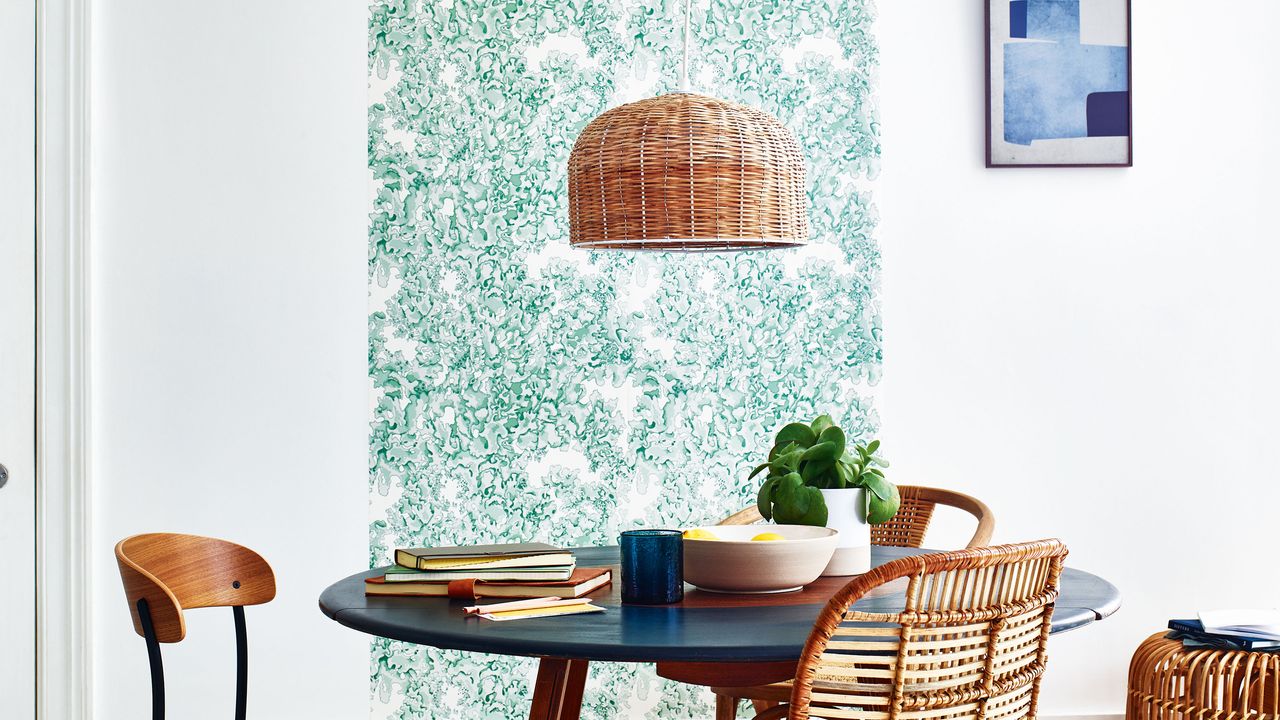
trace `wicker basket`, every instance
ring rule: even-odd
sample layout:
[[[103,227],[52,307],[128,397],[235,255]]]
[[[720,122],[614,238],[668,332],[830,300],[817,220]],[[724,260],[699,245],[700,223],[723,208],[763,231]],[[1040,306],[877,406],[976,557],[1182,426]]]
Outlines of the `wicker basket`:
[[[1167,639],[1162,631],[1146,639],[1135,652],[1130,667],[1126,720],[1273,720],[1280,716],[1280,654],[1258,652],[1184,648],[1180,640]]]
[[[803,156],[796,140],[780,122],[760,110],[698,94],[672,93],[610,109],[589,123],[575,142],[568,164],[570,241],[573,246],[594,249],[680,251],[731,251],[795,247],[808,242],[807,205]]]

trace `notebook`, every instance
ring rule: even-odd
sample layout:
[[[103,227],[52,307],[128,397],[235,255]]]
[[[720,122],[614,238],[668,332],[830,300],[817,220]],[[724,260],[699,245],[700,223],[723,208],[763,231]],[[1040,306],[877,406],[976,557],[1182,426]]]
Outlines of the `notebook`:
[[[468,608],[468,612],[486,620],[501,621],[603,612],[605,608],[593,604],[588,600],[556,600],[543,601],[519,601],[512,603],[500,603]]]
[[[1244,637],[1254,639],[1280,641],[1280,611],[1273,609],[1230,609],[1224,610],[1201,611],[1198,617],[1206,633]]]
[[[542,543],[508,543],[503,544],[404,549],[397,549],[395,557],[396,565],[419,570],[455,570],[485,568],[501,568],[573,565],[574,559],[572,554],[561,548]]]
[[[545,597],[576,598],[609,584],[611,580],[611,571],[607,568],[576,568],[569,580],[544,582],[515,582],[478,580],[387,582],[384,575],[366,579],[366,595],[442,597],[469,598],[484,597],[530,598]]]
[[[591,613],[604,612],[605,608],[587,603],[575,606],[535,608],[495,613],[481,613],[479,617],[495,621],[502,621],[535,618],[540,617],[550,617]]]
[[[488,581],[567,581],[572,575],[575,565],[551,566],[542,566],[523,568],[482,568],[455,570],[437,570],[421,571],[396,565],[387,569],[385,578],[387,583],[431,581],[446,581],[473,579],[482,579]]]

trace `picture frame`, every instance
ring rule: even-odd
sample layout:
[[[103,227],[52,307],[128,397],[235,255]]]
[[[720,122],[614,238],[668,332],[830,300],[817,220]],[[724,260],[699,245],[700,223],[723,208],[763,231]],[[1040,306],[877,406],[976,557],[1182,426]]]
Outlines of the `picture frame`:
[[[1132,41],[1131,0],[984,0],[986,77],[986,167],[1129,167],[1133,166]]]

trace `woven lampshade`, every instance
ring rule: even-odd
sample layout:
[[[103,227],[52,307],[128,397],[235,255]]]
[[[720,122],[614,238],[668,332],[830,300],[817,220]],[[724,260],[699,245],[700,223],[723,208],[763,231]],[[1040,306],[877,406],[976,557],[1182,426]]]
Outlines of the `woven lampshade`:
[[[589,123],[578,138],[567,162],[571,245],[593,249],[699,252],[757,250],[806,245],[808,232],[804,161],[798,142],[778,120],[760,110],[702,95],[683,92],[668,94],[612,108]]]

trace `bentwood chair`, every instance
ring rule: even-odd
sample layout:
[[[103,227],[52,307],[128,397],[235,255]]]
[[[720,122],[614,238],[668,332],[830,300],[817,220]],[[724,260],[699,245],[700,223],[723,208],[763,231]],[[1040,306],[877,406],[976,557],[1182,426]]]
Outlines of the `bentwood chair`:
[[[978,499],[965,494],[949,490],[920,486],[898,485],[901,498],[901,504],[898,512],[889,522],[871,526],[872,543],[876,545],[900,547],[921,547],[935,509],[939,505],[954,507],[973,515],[978,522],[973,535],[965,547],[974,548],[989,544],[995,525],[994,515],[988,506]],[[756,523],[763,519],[754,505],[721,520],[720,525],[747,525]]]
[[[164,720],[165,690],[159,643],[174,643],[184,640],[186,633],[184,610],[209,607],[232,607],[237,645],[236,720],[244,720],[247,695],[247,643],[244,606],[267,603],[275,597],[275,581],[272,569],[262,557],[250,549],[224,540],[183,534],[153,533],[132,536],[117,543],[115,552],[135,629],[146,641],[151,673],[153,720]]]
[[[973,548],[989,545],[996,519],[989,507],[979,499],[954,491],[928,487],[903,485],[898,487],[902,501],[898,513],[888,522],[870,527],[873,545],[904,547],[921,547],[936,507],[942,505],[960,509],[974,516],[978,523],[966,547]],[[738,703],[741,699],[749,697],[758,711],[764,711],[778,703],[767,698],[748,696],[725,696],[716,694],[717,720],[729,720],[735,717]],[[764,520],[755,505],[753,505],[722,520],[720,525],[748,525]],[[689,678],[714,676],[710,669],[690,666],[682,669],[685,673],[694,672]],[[751,670],[767,674],[772,668],[760,666]]]
[[[804,647],[794,681],[756,688],[713,688],[718,696],[763,698],[787,703],[757,713],[755,720],[827,718],[845,720],[1019,720],[1035,718],[1051,620],[1066,548],[1055,539],[1021,544],[985,547],[902,558],[878,567],[850,582],[827,603]],[[896,580],[905,582],[905,608],[897,613],[862,612],[852,608],[860,598]]]

